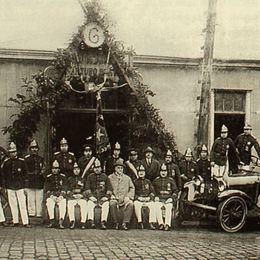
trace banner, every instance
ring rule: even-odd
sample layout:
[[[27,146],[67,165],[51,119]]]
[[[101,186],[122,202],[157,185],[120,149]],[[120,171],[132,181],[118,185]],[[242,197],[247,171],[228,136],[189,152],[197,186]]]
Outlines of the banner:
[[[99,91],[97,94],[97,104],[96,121],[95,138],[96,150],[96,154],[99,155],[105,152],[111,148],[109,140],[105,126],[104,122],[104,118],[102,114],[102,112],[101,97]]]

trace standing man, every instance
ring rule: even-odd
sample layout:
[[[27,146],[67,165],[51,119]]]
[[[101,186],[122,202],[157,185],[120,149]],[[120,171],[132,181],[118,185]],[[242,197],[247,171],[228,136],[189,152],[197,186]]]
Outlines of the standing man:
[[[251,157],[251,152],[253,147],[254,147],[257,153],[258,157],[260,157],[260,147],[258,142],[256,138],[251,134],[252,130],[252,126],[250,124],[246,124],[244,127],[244,133],[243,133],[239,135],[238,136],[235,141],[235,145],[237,149],[241,160],[244,164],[243,169],[248,170],[250,170],[249,165],[250,167]]]
[[[167,175],[168,177],[172,177],[174,179],[179,190],[181,189],[181,176],[180,171],[178,165],[173,162],[173,155],[171,151],[169,149],[166,153],[165,157],[164,162],[167,168]]]
[[[93,166],[94,166],[93,170],[94,172],[89,175],[86,182],[86,188],[85,186],[87,196],[89,198],[87,207],[88,209],[88,220],[91,227],[91,228],[95,228],[94,217],[94,211],[96,206],[100,206],[101,208],[101,229],[105,230],[106,229],[107,221],[109,210],[109,200],[112,194],[112,187],[109,180],[107,175],[104,173],[102,173],[102,169],[100,161],[96,159]]]
[[[85,224],[87,216],[87,201],[85,197],[84,181],[82,177],[80,175],[80,169],[77,163],[75,162],[73,169],[73,171],[74,175],[68,178],[67,189],[67,197],[68,203],[67,208],[68,206],[68,212],[70,223],[70,229],[74,229],[75,227],[75,205],[79,205],[80,209],[81,219],[81,229],[85,229]]]
[[[96,160],[96,157],[93,156],[93,149],[91,145],[90,144],[86,144],[82,147],[84,148],[83,156],[79,158],[78,162],[78,166],[79,166],[81,172],[81,176],[86,180],[88,175],[91,173],[92,166],[94,165],[94,161]]]
[[[54,213],[55,209],[55,205],[57,204],[59,208],[59,227],[60,229],[64,229],[63,222],[65,217],[66,211],[66,187],[67,189],[66,182],[67,180],[65,175],[62,173],[60,173],[60,169],[59,164],[57,160],[55,160],[52,166],[52,170],[51,174],[47,175],[46,180],[46,204],[50,222],[48,226],[47,227],[52,229],[55,225],[55,215]]]
[[[205,181],[209,181],[211,178],[211,163],[209,159],[208,158],[208,152],[207,148],[205,144],[203,144],[201,150],[200,154],[200,158],[197,161],[197,169],[198,175],[200,175],[204,180]]]
[[[159,176],[160,166],[160,162],[155,159],[154,158],[154,151],[151,147],[147,147],[144,152],[144,157],[141,161],[141,162],[145,169],[146,175],[147,178],[151,181],[152,181],[157,177]]]
[[[104,164],[104,170],[105,172],[108,176],[114,172],[114,167],[113,167],[116,161],[120,159],[122,160],[124,159],[120,158],[121,148],[121,146],[117,141],[114,146],[114,149],[112,151],[112,155],[108,156],[108,157]]]
[[[132,180],[133,181],[139,177],[137,171],[137,167],[141,165],[141,161],[138,158],[138,154],[136,149],[134,148],[130,148],[129,151],[129,158],[125,163],[126,169],[125,167],[126,173]]]
[[[26,198],[24,189],[25,187],[26,167],[24,159],[17,157],[17,151],[15,143],[11,142],[8,150],[9,154],[9,158],[4,161],[2,165],[3,181],[3,186],[7,191],[8,197],[8,201],[11,211],[13,222],[12,226],[19,226],[19,210],[21,216],[23,227],[30,227],[28,218],[28,214],[26,204]]]
[[[112,188],[113,194],[110,201],[110,209],[113,221],[115,225],[115,229],[119,229],[119,211],[123,212],[123,217],[122,230],[128,230],[128,225],[131,219],[133,211],[133,201],[135,194],[135,188],[131,178],[123,173],[124,169],[124,164],[122,159],[118,159],[114,164],[114,172],[110,175],[108,177],[110,181]]]
[[[140,165],[137,169],[138,175],[138,179],[134,180],[135,190],[135,195],[134,208],[138,223],[139,228],[143,230],[144,226],[142,220],[142,207],[145,206],[149,208],[149,222],[150,228],[151,230],[155,230],[156,216],[154,199],[155,195],[154,189],[152,185],[151,181],[145,178],[145,169],[143,165]]]
[[[25,162],[27,169],[27,173],[25,179],[26,188],[27,194],[28,212],[29,216],[34,216],[41,217],[42,215],[43,190],[44,184],[44,162],[43,157],[39,156],[38,154],[39,148],[38,144],[36,140],[32,140],[29,146],[29,154],[25,156]]]
[[[162,230],[169,231],[171,226],[172,214],[173,205],[175,205],[177,201],[178,193],[178,189],[176,183],[172,178],[167,176],[167,168],[165,164],[162,164],[161,167],[160,172],[160,176],[155,179],[153,183],[154,188],[155,192],[155,204],[157,220],[159,225],[159,230]],[[162,210],[163,206],[165,209],[165,223],[163,220],[163,215]]]
[[[196,163],[193,159],[192,152],[190,148],[188,148],[185,152],[184,157],[185,155],[184,160],[181,161],[179,165],[180,169],[182,185],[183,187],[183,184],[191,180],[192,180],[193,177],[197,175],[197,167]]]
[[[237,165],[239,164],[240,160],[239,156],[236,150],[234,143],[231,138],[228,138],[228,128],[224,125],[222,125],[221,130],[221,136],[217,138],[213,144],[210,155],[211,165],[213,168],[213,175],[217,177],[223,177],[224,175],[229,173],[229,171],[232,171],[233,173],[237,171]]]
[[[60,168],[60,170],[67,178],[73,175],[73,166],[76,161],[74,154],[74,153],[68,151],[69,148],[67,140],[65,138],[62,138],[61,142],[60,140],[60,151],[54,153],[53,160],[53,161],[57,160],[59,164]]]

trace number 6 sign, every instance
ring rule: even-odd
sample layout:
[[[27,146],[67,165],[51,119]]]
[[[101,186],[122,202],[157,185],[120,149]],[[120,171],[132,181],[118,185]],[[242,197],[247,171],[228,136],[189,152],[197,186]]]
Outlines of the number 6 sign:
[[[98,24],[93,22],[86,25],[84,32],[84,36],[85,42],[89,47],[96,48],[100,46],[104,43],[105,38],[104,31]]]

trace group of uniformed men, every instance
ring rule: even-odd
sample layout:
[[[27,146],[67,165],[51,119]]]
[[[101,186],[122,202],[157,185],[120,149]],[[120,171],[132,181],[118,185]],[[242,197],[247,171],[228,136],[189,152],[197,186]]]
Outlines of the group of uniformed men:
[[[66,211],[70,222],[69,228],[75,229],[75,206],[78,205],[80,210],[80,225],[81,229],[97,227],[94,220],[95,207],[99,207],[101,211],[100,228],[106,230],[108,217],[110,212],[113,228],[127,230],[134,211],[140,229],[144,229],[143,208],[147,208],[149,213],[149,228],[154,230],[158,225],[158,229],[167,231],[171,229],[172,217],[175,212],[178,196],[185,182],[190,181],[194,176],[199,175],[207,181],[213,176],[223,177],[226,172],[231,170],[230,156],[233,152],[237,164],[241,164],[245,169],[249,169],[252,146],[260,156],[260,150],[258,142],[251,134],[252,127],[246,123],[244,133],[238,136],[235,143],[228,137],[228,128],[223,125],[221,129],[221,136],[215,140],[211,150],[209,160],[207,147],[203,144],[200,154],[200,158],[195,162],[190,147],[186,151],[182,160],[176,160],[171,151],[167,151],[163,161],[156,160],[154,151],[150,146],[145,149],[143,158],[139,160],[137,150],[133,148],[129,150],[129,157],[125,162],[120,156],[121,146],[117,141],[112,150],[112,154],[102,162],[93,155],[92,145],[88,144],[83,145],[83,155],[77,162],[73,153],[69,152],[69,145],[64,137],[60,142],[60,151],[54,154],[51,172],[47,175],[43,158],[38,154],[39,148],[38,143],[34,140],[30,143],[29,148],[30,153],[22,159],[17,156],[16,146],[12,141],[8,150],[9,156],[3,162],[1,166],[1,190],[6,191],[12,216],[12,226],[18,225],[20,212],[22,223],[25,227],[30,227],[28,216],[42,217],[42,205],[46,205],[49,219],[48,227],[55,227],[58,219],[58,227],[63,230]],[[1,202],[0,202],[0,223],[7,226]],[[55,218],[55,208],[57,204],[60,216]]]

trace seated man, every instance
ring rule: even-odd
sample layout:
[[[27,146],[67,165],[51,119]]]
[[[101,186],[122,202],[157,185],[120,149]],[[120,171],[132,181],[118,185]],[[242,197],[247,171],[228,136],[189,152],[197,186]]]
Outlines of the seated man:
[[[94,166],[93,170],[94,172],[90,174],[87,178],[86,185],[85,184],[86,193],[88,197],[89,198],[87,208],[88,216],[88,220],[90,223],[91,228],[95,228],[94,217],[94,211],[96,206],[99,205],[101,208],[101,229],[107,229],[106,225],[109,211],[109,199],[112,194],[112,188],[107,175],[106,174],[102,172],[102,169],[100,161],[97,158],[94,162]]]
[[[66,211],[66,176],[62,173],[58,172],[60,171],[59,164],[57,160],[56,159],[53,163],[52,168],[52,173],[46,176],[46,196],[47,194],[46,204],[50,222],[48,226],[49,228],[53,228],[55,224],[54,215],[55,205],[57,204],[59,208],[59,228],[64,229],[63,222],[65,217]]]
[[[138,179],[134,180],[135,190],[135,197],[134,206],[135,212],[137,219],[139,228],[142,229],[144,228],[142,220],[142,207],[146,205],[149,209],[149,220],[150,228],[151,230],[155,230],[154,223],[156,223],[155,204],[153,200],[154,200],[154,189],[152,185],[151,181],[145,178],[145,169],[143,165],[140,165],[137,169]]]
[[[87,216],[87,201],[85,197],[84,199],[84,182],[81,176],[80,175],[80,169],[77,163],[75,163],[73,167],[73,170],[74,176],[71,176],[68,180],[68,188],[67,197],[68,203],[67,208],[68,206],[68,212],[70,223],[70,229],[74,229],[75,227],[75,206],[79,204],[81,216],[81,228],[85,230],[85,224]]]
[[[161,167],[160,172],[160,176],[155,179],[153,183],[154,188],[155,192],[155,201],[156,215],[159,226],[159,230],[162,230],[169,231],[171,226],[172,213],[173,205],[177,200],[178,195],[178,190],[177,186],[173,178],[167,176],[167,168],[165,164],[162,164]],[[162,212],[163,206],[165,209],[165,223],[163,220],[163,210]]]
[[[111,196],[110,205],[110,209],[113,221],[115,225],[115,229],[119,229],[119,211],[123,212],[123,217],[122,230],[128,230],[128,226],[127,226],[131,219],[133,211],[133,201],[135,193],[135,188],[132,182],[131,178],[123,173],[124,168],[124,164],[122,159],[118,159],[114,164],[114,172],[108,177],[112,186],[113,195]]]

